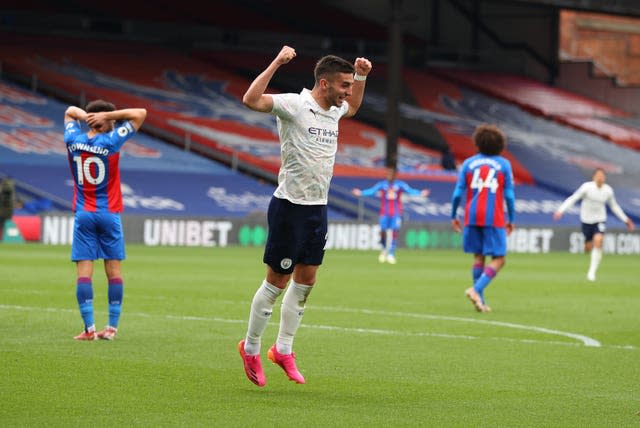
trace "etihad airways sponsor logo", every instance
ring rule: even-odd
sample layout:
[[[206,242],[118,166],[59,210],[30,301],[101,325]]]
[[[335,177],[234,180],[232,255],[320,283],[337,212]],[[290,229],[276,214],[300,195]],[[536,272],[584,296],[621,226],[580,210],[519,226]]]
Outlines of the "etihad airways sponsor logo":
[[[336,130],[323,129],[323,128],[310,127],[309,129],[308,127],[308,132],[312,135],[317,135],[315,136],[323,137],[338,138],[338,131]]]

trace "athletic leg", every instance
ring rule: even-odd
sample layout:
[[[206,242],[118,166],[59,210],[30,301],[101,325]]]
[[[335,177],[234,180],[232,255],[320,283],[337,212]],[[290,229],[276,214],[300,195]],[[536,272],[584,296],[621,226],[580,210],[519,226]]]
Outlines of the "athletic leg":
[[[506,244],[506,232],[505,228],[484,227],[475,229],[477,234],[473,240],[481,243],[482,250],[474,252],[474,269],[481,269],[481,264],[484,265],[484,256],[491,255],[492,259],[488,266],[484,267],[481,274],[475,282],[473,288],[467,290],[466,295],[471,300],[478,311],[483,312],[489,312],[490,308],[486,304],[484,294],[486,288],[504,265],[506,260],[505,258],[507,249]],[[469,245],[469,248],[478,248],[474,246]]]
[[[93,299],[92,277],[93,271],[93,260],[81,260],[76,263],[77,272],[76,289],[76,296],[80,312],[84,325],[84,331],[80,335],[73,337],[78,340],[92,340],[96,339]]]
[[[300,384],[305,384],[305,379],[297,368],[295,361],[295,355],[292,350],[294,338],[299,327],[304,313],[305,304],[315,282],[318,266],[302,264],[297,264],[293,273],[293,279],[289,285],[284,295],[281,307],[281,313],[280,326],[276,343],[269,349],[268,356],[270,360],[281,367],[285,372],[288,378],[293,381]]]
[[[495,277],[500,270],[504,265],[506,261],[505,256],[498,256],[494,257],[487,267],[485,267],[481,275],[475,283],[474,288],[481,297],[484,304],[484,290]]]
[[[0,243],[2,243],[4,236],[4,229],[5,223],[7,219],[3,217],[0,217]]]
[[[587,276],[588,281],[596,281],[596,274],[603,255],[602,248],[604,233],[596,233],[593,237],[593,245],[591,251],[590,260],[590,264]]]
[[[73,239],[71,251],[71,260],[76,262],[76,296],[81,315],[84,323],[84,332],[74,338],[78,340],[91,340],[96,339],[93,301],[93,289],[92,285],[93,265],[93,260],[99,258],[97,252],[98,244],[95,219],[92,213],[82,212],[75,212]]]
[[[115,339],[122,310],[123,296],[124,288],[121,271],[121,260],[105,260],[104,265],[108,283],[108,306],[109,320],[107,326],[97,333],[99,339],[110,340]]]
[[[379,255],[378,259],[380,263],[384,263],[386,260],[388,252],[389,238],[388,234],[389,222],[389,218],[386,216],[381,216],[379,220],[380,234],[380,239],[381,251]]]
[[[274,305],[278,297],[282,292],[290,275],[285,275],[276,273],[269,267],[267,267],[267,275],[253,297],[251,305],[246,337],[238,343],[238,350],[243,361],[245,373],[249,380],[258,386],[262,387],[266,384],[266,380],[260,359],[261,339],[265,329],[271,317]]]
[[[484,271],[485,259],[484,255],[480,254],[474,254],[473,258],[472,273],[472,277],[473,283],[474,285]]]
[[[293,279],[289,285],[284,295],[281,307],[281,312],[280,327],[276,344],[278,351],[283,354],[290,354],[292,351],[292,346],[295,335],[303,317],[305,304],[315,282],[318,266],[298,264],[294,270]]]
[[[244,345],[245,352],[249,355],[259,355],[261,347],[261,338],[271,317],[276,300],[282,293],[290,277],[290,274],[281,274],[274,272],[272,268],[268,266],[266,276],[254,296],[251,305],[248,327]]]

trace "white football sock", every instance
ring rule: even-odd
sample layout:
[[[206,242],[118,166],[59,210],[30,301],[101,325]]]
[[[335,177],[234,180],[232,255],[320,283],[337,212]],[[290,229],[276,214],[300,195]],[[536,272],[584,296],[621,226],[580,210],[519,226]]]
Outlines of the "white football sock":
[[[591,252],[590,264],[589,271],[589,275],[591,276],[595,276],[597,270],[602,258],[602,249],[600,248],[593,248]]]
[[[283,297],[281,308],[281,313],[280,326],[276,346],[277,351],[282,354],[291,354],[292,348],[294,337],[303,317],[305,304],[308,296],[313,286],[298,284],[291,280],[290,284]]]
[[[273,307],[278,297],[282,292],[282,290],[264,280],[256,292],[252,301],[250,314],[244,349],[246,354],[251,355],[256,355],[260,353],[261,345],[261,337],[267,325],[272,314]]]

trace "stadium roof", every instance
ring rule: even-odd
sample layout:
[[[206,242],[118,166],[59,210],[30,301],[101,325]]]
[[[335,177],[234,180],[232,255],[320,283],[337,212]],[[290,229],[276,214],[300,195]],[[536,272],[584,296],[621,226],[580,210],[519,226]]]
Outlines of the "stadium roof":
[[[512,1],[523,3],[539,4],[555,6],[566,8],[583,10],[595,12],[609,13],[625,15],[636,15],[640,16],[640,3],[636,0],[514,0]]]

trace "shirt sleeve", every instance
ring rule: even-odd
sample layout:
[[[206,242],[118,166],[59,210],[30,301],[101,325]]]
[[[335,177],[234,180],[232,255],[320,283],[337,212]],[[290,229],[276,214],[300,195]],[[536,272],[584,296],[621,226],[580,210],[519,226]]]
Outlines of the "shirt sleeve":
[[[272,94],[273,105],[272,112],[270,113],[283,119],[291,119],[297,115],[302,105],[302,100],[300,94],[290,93],[284,94]]]
[[[515,192],[513,174],[511,165],[507,160],[506,165],[505,183],[504,190],[504,196],[507,208],[508,222],[513,223],[515,219]]]
[[[381,190],[384,184],[384,180],[376,183],[371,187],[361,191],[361,196],[372,196],[376,194],[379,190]]]
[[[451,219],[455,219],[457,216],[457,211],[463,194],[466,189],[466,170],[467,162],[465,161],[459,172],[457,181],[452,195],[451,206]]]
[[[568,209],[572,207],[576,202],[584,197],[586,190],[587,183],[583,183],[579,188],[560,205],[557,211],[564,213]]]
[[[128,121],[117,123],[115,129],[109,134],[110,146],[110,150],[118,152],[124,143],[135,135],[136,131],[132,124]]]
[[[404,192],[411,196],[417,196],[421,195],[421,190],[413,188],[407,183],[403,181],[399,181],[398,183]]]
[[[607,202],[611,210],[621,221],[626,223],[628,220],[628,218],[622,209],[617,202],[614,194],[613,190],[611,190],[611,194]]]
[[[79,123],[76,121],[70,121],[65,123],[64,141],[67,145],[73,142],[77,136],[81,134],[81,129]]]

